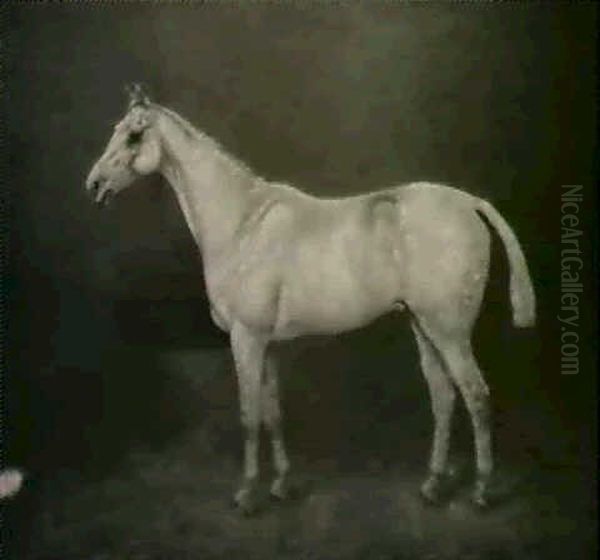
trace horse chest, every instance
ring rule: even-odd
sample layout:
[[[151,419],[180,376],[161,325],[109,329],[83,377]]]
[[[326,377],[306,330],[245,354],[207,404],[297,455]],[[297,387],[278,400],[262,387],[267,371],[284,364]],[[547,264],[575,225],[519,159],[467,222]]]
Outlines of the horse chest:
[[[206,276],[206,284],[210,303],[220,327],[228,331],[235,322],[241,322],[249,326],[263,330],[271,330],[276,320],[281,281],[280,276],[273,267],[266,267],[252,266],[247,263],[226,272],[221,270],[207,271]]]

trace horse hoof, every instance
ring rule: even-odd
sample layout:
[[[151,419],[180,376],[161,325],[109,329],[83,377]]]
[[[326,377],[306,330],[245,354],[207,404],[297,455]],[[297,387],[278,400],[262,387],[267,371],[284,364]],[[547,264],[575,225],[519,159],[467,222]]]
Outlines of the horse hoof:
[[[458,472],[454,469],[450,469],[444,473],[431,473],[422,485],[420,489],[420,495],[425,504],[437,506],[441,505],[450,499],[457,485],[459,477]]]
[[[270,498],[276,502],[280,502],[285,501],[293,497],[293,490],[289,481],[288,477],[282,477],[274,480],[271,486],[270,491]]]
[[[420,489],[420,497],[425,504],[432,506],[439,506],[443,504],[448,497],[448,491],[445,492],[440,481],[431,477],[424,482]]]
[[[478,480],[475,485],[475,487],[471,496],[471,502],[477,510],[482,511],[488,510],[491,506],[491,497],[489,485],[489,481],[485,480]]]
[[[249,485],[245,484],[234,496],[232,501],[235,508],[243,515],[247,517],[252,515],[258,512],[259,506],[256,484]]]
[[[439,507],[443,505],[444,501],[440,495],[436,493],[431,493],[421,489],[419,495],[422,501],[425,505],[435,507]]]
[[[236,495],[233,500],[233,507],[241,514],[245,517],[250,517],[258,512],[258,503],[256,499],[249,495],[245,495],[240,497]]]
[[[484,496],[477,493],[474,493],[471,499],[472,503],[478,511],[487,511],[490,507],[490,503],[488,499]]]
[[[238,511],[245,517],[251,517],[258,513],[258,505],[254,502],[243,502],[237,506]]]
[[[289,500],[290,498],[290,493],[286,491],[287,492],[282,492],[270,490],[269,496],[270,500],[276,503],[281,503]]]

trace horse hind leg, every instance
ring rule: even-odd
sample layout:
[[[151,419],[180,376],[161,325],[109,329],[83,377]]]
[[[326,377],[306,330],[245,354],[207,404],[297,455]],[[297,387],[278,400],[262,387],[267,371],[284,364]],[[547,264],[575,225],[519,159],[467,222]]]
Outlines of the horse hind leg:
[[[429,463],[429,473],[420,490],[422,497],[429,503],[438,504],[448,497],[452,489],[454,475],[448,467],[448,458],[450,443],[452,418],[455,407],[456,393],[454,385],[444,368],[441,358],[436,349],[419,326],[417,322],[413,320],[411,324],[416,340],[419,352],[422,372],[427,382],[431,401],[434,424],[434,430],[432,446]]]
[[[433,323],[425,320],[420,320],[419,325],[438,351],[444,363],[447,372],[460,391],[471,419],[474,435],[476,466],[476,481],[472,498],[475,504],[481,507],[486,507],[489,502],[490,486],[493,469],[493,460],[491,434],[491,414],[489,390],[482,375],[473,353],[468,330],[461,328],[452,329],[435,327]]]
[[[285,447],[282,429],[281,413],[278,377],[278,370],[276,361],[272,354],[268,352],[265,362],[265,368],[261,400],[262,420],[270,435],[274,468],[276,475],[270,489],[271,496],[277,499],[284,499],[288,497],[290,492],[289,483],[289,476],[290,464]]]

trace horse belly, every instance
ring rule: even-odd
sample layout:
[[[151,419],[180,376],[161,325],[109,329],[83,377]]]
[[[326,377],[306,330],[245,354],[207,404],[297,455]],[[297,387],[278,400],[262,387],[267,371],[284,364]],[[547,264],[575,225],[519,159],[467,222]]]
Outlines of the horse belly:
[[[345,258],[330,258],[324,263],[322,259],[312,259],[288,274],[282,284],[276,329],[278,335],[283,337],[307,334],[331,334],[351,330],[363,326],[392,309],[394,302],[399,299],[397,273],[393,265],[383,254],[377,259],[372,252],[360,260]]]

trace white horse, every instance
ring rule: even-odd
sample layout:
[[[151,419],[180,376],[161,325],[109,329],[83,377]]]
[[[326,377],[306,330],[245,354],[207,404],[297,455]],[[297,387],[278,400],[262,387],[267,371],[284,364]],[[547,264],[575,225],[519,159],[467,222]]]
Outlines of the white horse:
[[[535,298],[525,258],[513,230],[487,201],[447,186],[419,182],[352,197],[328,199],[313,197],[290,186],[264,180],[173,111],[151,102],[138,85],[131,89],[128,110],[87,179],[86,188],[100,204],[141,177],[157,171],[170,183],[201,253],[212,317],[218,327],[229,333],[238,379],[242,423],[245,430],[244,478],[234,500],[243,512],[251,511],[256,503],[259,433],[261,420],[269,431],[276,474],[270,490],[273,497],[284,498],[288,495],[290,464],[282,437],[277,370],[269,343],[311,334],[331,334],[358,328],[391,311],[407,310],[419,348],[422,370],[428,384],[435,426],[428,475],[421,487],[421,496],[434,503],[444,498],[449,481],[448,457],[450,429],[457,388],[463,397],[472,421],[477,472],[473,500],[482,507],[488,503],[490,478],[493,469],[489,392],[472,352],[471,332],[480,308],[489,268],[490,235],[481,215],[494,227],[505,245],[510,266],[510,292],[514,324],[522,328],[535,324]]]

